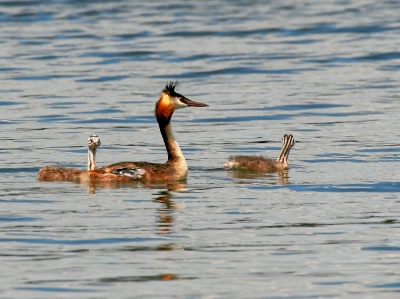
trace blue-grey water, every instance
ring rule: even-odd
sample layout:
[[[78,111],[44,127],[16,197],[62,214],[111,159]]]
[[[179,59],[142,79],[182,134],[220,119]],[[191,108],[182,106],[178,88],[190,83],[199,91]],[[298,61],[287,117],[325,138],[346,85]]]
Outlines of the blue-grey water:
[[[0,1],[0,298],[382,298],[398,298],[400,291],[400,144],[399,140],[400,80],[400,1],[148,1],[32,1]],[[190,108],[177,111],[173,118],[173,130],[189,164],[189,176],[186,182],[153,185],[144,183],[108,184],[40,183],[35,175],[41,166],[52,165],[86,168],[86,141],[89,135],[98,134],[103,142],[97,157],[100,166],[120,161],[165,162],[166,153],[153,113],[154,103],[168,80],[180,80],[177,91],[191,99],[209,104],[209,108]],[[297,143],[290,154],[290,170],[286,175],[225,171],[221,166],[231,154],[278,156],[281,138],[286,133],[293,134]]]

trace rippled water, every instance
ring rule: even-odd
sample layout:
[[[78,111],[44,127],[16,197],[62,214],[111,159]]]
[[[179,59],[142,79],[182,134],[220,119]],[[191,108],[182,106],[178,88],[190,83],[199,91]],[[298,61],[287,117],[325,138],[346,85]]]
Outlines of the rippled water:
[[[397,298],[400,291],[399,162],[398,120],[400,86],[400,3],[396,1],[180,1],[143,3],[139,1],[33,1],[0,1],[0,141],[0,244],[0,298],[317,298],[334,297],[357,298]],[[104,165],[120,161],[166,161],[166,154],[153,113],[154,103],[167,80],[180,80],[178,91],[193,100],[208,103],[211,107],[178,110],[173,117],[173,129],[189,164],[188,182],[152,185],[142,183],[90,185],[36,182],[36,173],[44,164],[86,168],[86,137],[95,133],[102,138],[97,164]],[[279,153],[281,137],[286,133],[292,133],[297,142],[290,155],[290,169],[287,175],[224,171],[221,166],[232,153],[265,154],[274,159]]]

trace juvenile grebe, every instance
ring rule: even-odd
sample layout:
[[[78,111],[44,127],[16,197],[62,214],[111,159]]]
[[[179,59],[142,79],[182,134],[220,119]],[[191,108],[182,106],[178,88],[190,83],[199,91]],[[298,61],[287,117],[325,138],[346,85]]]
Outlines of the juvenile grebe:
[[[188,107],[206,107],[209,105],[198,102],[192,101],[175,91],[178,81],[174,82],[169,82],[162,91],[155,105],[155,114],[161,134],[163,138],[168,155],[168,159],[166,163],[162,164],[145,162],[121,162],[110,165],[91,172],[94,177],[100,177],[105,175],[114,174],[122,176],[126,176],[132,171],[141,172],[145,174],[140,179],[150,181],[169,181],[186,179],[188,171],[186,161],[173,134],[170,121],[175,110]],[[115,177],[116,181],[119,178]]]
[[[117,169],[112,173],[99,176],[95,170],[97,170],[96,159],[96,151],[99,146],[100,148],[101,142],[99,136],[95,135],[91,135],[88,140],[88,155],[87,172],[79,169],[64,167],[59,167],[47,166],[39,170],[37,177],[39,181],[68,181],[75,182],[104,181],[130,181],[141,178],[145,174],[145,170],[134,168],[128,168]]]
[[[77,180],[84,171],[79,169],[64,167],[60,167],[46,166],[39,170],[37,177],[38,181],[72,181]],[[88,147],[88,154],[87,171],[89,171],[97,169],[95,158],[97,148],[101,145],[100,138],[96,135],[91,135],[88,139],[87,143]]]
[[[288,161],[289,153],[291,148],[295,143],[293,136],[288,134],[284,134],[282,141],[282,148],[279,156],[276,161],[271,160],[263,156],[231,156],[228,161],[222,166],[226,168],[239,169],[244,169],[260,171],[279,171],[283,170],[288,169]]]

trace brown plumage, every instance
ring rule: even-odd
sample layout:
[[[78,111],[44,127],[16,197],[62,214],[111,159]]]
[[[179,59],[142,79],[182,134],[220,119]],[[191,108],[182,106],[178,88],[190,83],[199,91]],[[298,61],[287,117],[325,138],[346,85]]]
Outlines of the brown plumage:
[[[83,170],[65,167],[44,166],[46,167],[41,168],[38,173],[37,178],[40,181],[75,181],[83,172]]]
[[[188,171],[186,161],[173,134],[170,121],[175,110],[188,107],[205,107],[209,105],[192,101],[175,91],[178,82],[169,82],[162,91],[158,100],[155,106],[155,114],[164,143],[168,154],[168,158],[167,162],[163,164],[144,162],[119,162],[90,172],[90,179],[100,180],[103,177],[112,180],[119,180],[118,177],[109,176],[112,174],[119,174],[120,177],[127,176],[133,171],[139,173],[136,178],[147,181],[170,181],[186,179]]]
[[[288,169],[288,161],[289,153],[291,148],[295,143],[293,136],[288,134],[284,134],[282,141],[282,148],[279,156],[277,160],[275,161],[263,156],[231,156],[228,160],[223,166],[230,169],[243,169],[259,171],[279,171],[283,170]]]

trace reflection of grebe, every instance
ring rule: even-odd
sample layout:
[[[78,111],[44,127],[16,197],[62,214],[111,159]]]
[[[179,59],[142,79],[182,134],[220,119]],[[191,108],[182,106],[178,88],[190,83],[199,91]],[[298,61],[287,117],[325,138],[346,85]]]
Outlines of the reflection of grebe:
[[[168,155],[168,159],[166,163],[162,164],[143,162],[121,162],[110,165],[91,172],[92,178],[96,180],[97,177],[106,176],[110,174],[116,174],[122,176],[128,176],[132,169],[136,172],[140,170],[144,172],[143,179],[150,181],[169,181],[186,179],[188,170],[187,164],[178,144],[173,134],[170,121],[175,110],[188,107],[206,107],[208,105],[190,100],[184,96],[175,92],[178,82],[169,82],[162,91],[158,100],[155,106],[155,114],[161,134],[163,138]]]
[[[133,188],[161,189],[166,188],[171,191],[186,191],[186,185],[184,181],[167,181],[163,182],[159,181],[158,182],[144,181],[129,179],[125,181],[117,180],[89,180],[81,182],[83,183],[87,183],[88,189],[88,193],[94,193],[98,190],[105,189]]]
[[[79,178],[84,172],[79,169],[64,167],[60,167],[46,166],[39,170],[37,177],[38,181],[73,181]],[[95,156],[97,148],[101,145],[100,138],[96,135],[91,135],[88,139],[88,154],[87,171],[93,170],[97,169],[96,165]]]
[[[295,143],[293,136],[288,134],[284,134],[282,141],[282,149],[278,158],[276,161],[274,161],[262,156],[231,156],[228,160],[223,166],[226,168],[239,169],[244,169],[262,171],[280,171],[288,168],[288,161],[289,153],[291,148]]]

